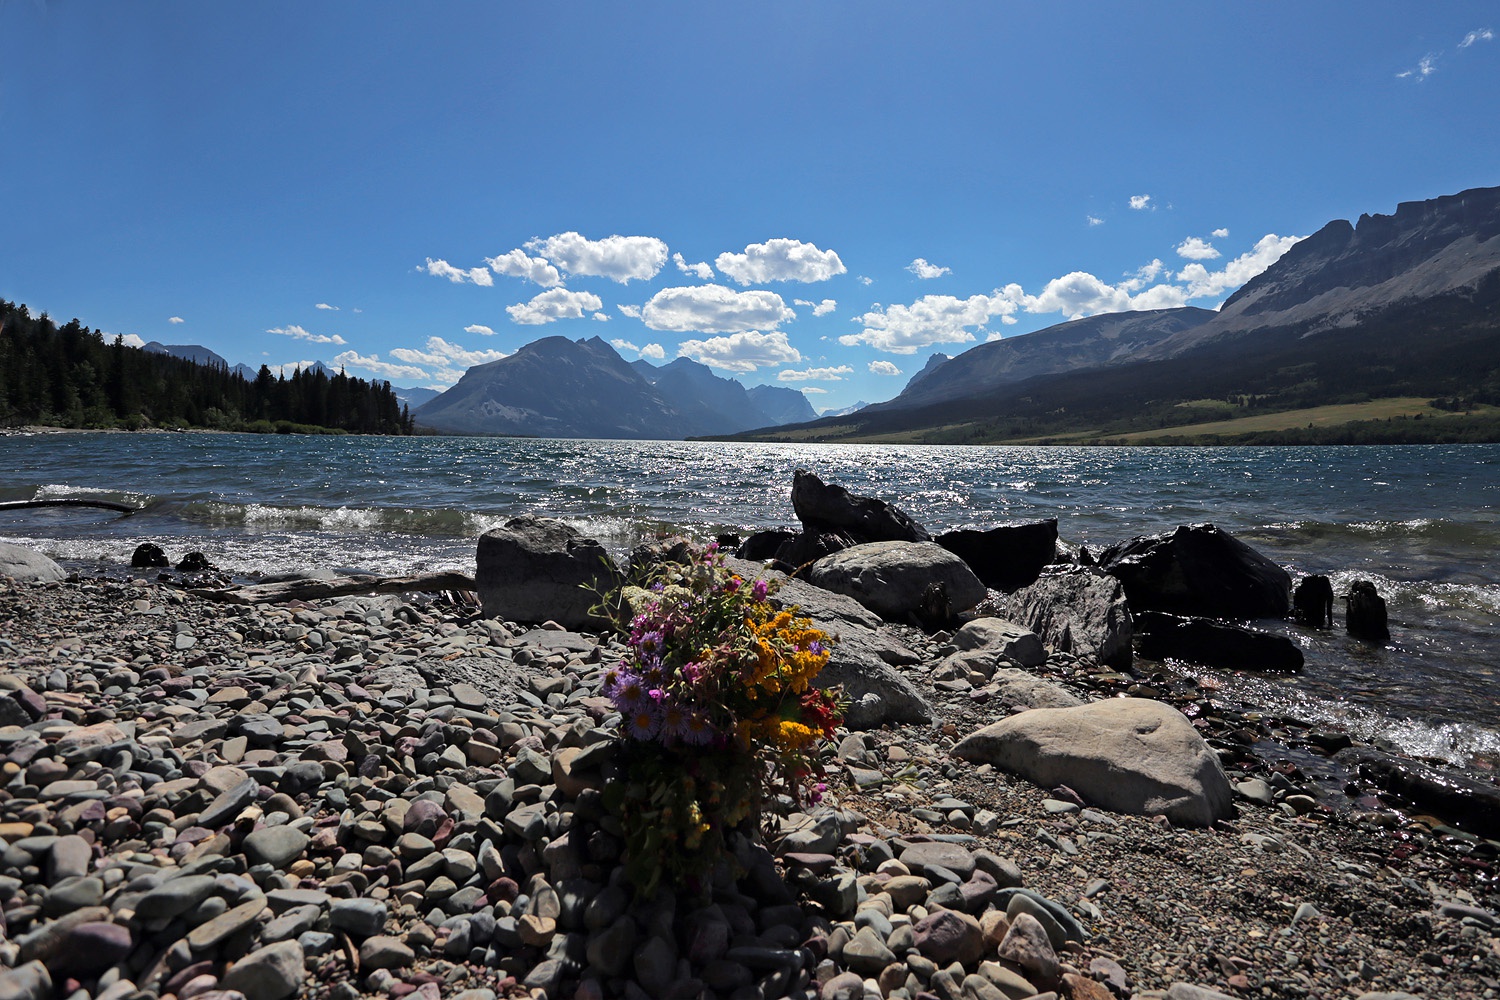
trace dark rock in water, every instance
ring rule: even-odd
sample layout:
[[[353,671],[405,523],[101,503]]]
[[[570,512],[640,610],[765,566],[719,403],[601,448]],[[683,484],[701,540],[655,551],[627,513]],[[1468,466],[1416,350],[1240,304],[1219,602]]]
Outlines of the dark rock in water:
[[[1138,537],[1104,550],[1097,559],[1101,568],[1122,581],[1132,612],[1150,610],[1212,618],[1239,618],[1286,617],[1290,611],[1291,576],[1265,556],[1211,524],[1180,526],[1170,533]]]
[[[1296,620],[1302,624],[1318,628],[1331,628],[1333,624],[1333,606],[1334,596],[1331,582],[1327,576],[1312,574],[1302,578],[1297,584],[1293,594],[1293,604]]]
[[[543,622],[551,619],[568,628],[599,628],[604,621],[590,609],[618,584],[619,571],[603,547],[560,521],[528,515],[511,519],[504,526],[484,533],[478,543],[475,580],[485,616],[520,622]]]
[[[741,537],[736,533],[722,533],[715,536],[715,543],[721,551],[728,553],[736,552],[742,543]]]
[[[1490,839],[1500,838],[1500,786],[1456,774],[1377,750],[1360,747],[1340,751],[1334,758],[1356,770],[1361,777],[1407,801],[1418,810],[1431,813],[1465,830]]]
[[[1068,652],[1087,660],[1126,669],[1132,661],[1132,615],[1120,581],[1092,567],[1052,566],[1042,573],[1035,582],[1011,595],[1006,606],[1006,618],[1032,630],[1047,645],[1061,652]]]
[[[833,530],[810,530],[792,536],[778,547],[775,553],[775,560],[789,571],[793,571],[817,560],[860,543],[857,539],[844,532]]]
[[[774,558],[782,544],[796,537],[796,533],[785,529],[769,529],[754,533],[742,542],[734,553],[737,558],[759,562]]]
[[[1009,592],[1031,584],[1036,580],[1045,566],[1056,560],[1058,539],[1057,518],[1015,525],[1004,525],[985,530],[957,530],[938,535],[935,541],[964,560],[987,587]]]
[[[924,528],[897,507],[879,499],[851,494],[844,487],[825,483],[814,473],[800,469],[795,472],[792,489],[792,501],[797,516],[808,531],[833,529],[846,533],[859,542],[888,541],[930,541],[931,537]]]
[[[176,568],[179,572],[190,573],[211,571],[215,568],[203,552],[194,551],[186,554],[178,563]]]
[[[1138,639],[1137,650],[1142,657],[1154,660],[1170,658],[1226,669],[1289,672],[1301,672],[1305,659],[1297,645],[1285,636],[1221,622],[1148,611],[1133,616]]]
[[[936,582],[946,591],[945,602],[958,611],[968,610],[984,599],[987,592],[983,584],[959,557],[932,542],[883,541],[856,545],[818,560],[809,571],[808,580],[815,585],[850,597],[888,620],[905,621],[921,609],[928,587]]]
[[[168,567],[170,563],[165,551],[159,546],[153,543],[146,542],[138,545],[132,556],[131,563],[132,568],[151,568]]]
[[[1390,639],[1385,601],[1378,593],[1372,581],[1358,580],[1351,585],[1350,593],[1344,598],[1347,603],[1346,616],[1346,630],[1350,636],[1375,642],[1384,642]]]

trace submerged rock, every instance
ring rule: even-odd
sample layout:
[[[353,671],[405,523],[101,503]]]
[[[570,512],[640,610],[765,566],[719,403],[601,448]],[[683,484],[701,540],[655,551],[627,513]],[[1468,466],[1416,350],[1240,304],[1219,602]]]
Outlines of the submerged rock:
[[[1300,672],[1304,664],[1303,652],[1291,639],[1281,635],[1208,619],[1179,616],[1158,612],[1143,612],[1134,618],[1139,639],[1138,651],[1141,656],[1153,660],[1174,659],[1231,670]]]
[[[1291,576],[1268,558],[1211,524],[1181,526],[1168,533],[1138,537],[1104,550],[1097,559],[1101,568],[1122,581],[1132,611],[1158,610],[1170,613],[1215,618],[1286,617],[1290,611]]]

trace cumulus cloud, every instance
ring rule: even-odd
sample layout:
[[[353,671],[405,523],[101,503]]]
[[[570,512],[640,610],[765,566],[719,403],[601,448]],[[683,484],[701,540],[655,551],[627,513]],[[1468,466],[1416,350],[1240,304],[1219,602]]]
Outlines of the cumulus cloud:
[[[602,309],[602,300],[592,293],[583,291],[572,291],[562,288],[555,288],[540,293],[527,302],[505,307],[507,312],[515,323],[525,325],[539,325],[565,319],[580,319],[586,313]]]
[[[714,262],[720,271],[742,285],[775,281],[820,282],[847,271],[835,250],[822,251],[813,244],[791,239],[777,238],[764,243],[747,245],[743,253],[721,253]]]
[[[272,334],[286,336],[312,343],[323,344],[345,345],[346,341],[339,335],[330,336],[312,333],[298,325],[290,325],[285,327],[269,329],[265,331]]]
[[[493,285],[493,278],[489,271],[481,267],[465,270],[449,264],[446,260],[427,258],[425,264],[417,269],[433,276],[446,278],[453,283],[471,283],[481,286],[488,287]]]
[[[1165,264],[1159,259],[1155,259],[1126,276],[1119,286],[1130,292],[1136,292],[1154,283],[1164,272]]]
[[[789,343],[785,334],[778,331],[766,333],[747,331],[702,340],[694,339],[679,343],[678,356],[691,358],[709,366],[732,372],[746,373],[764,367],[800,362],[802,357],[799,351]]]
[[[663,360],[665,356],[665,351],[662,345],[655,343],[649,343],[641,348],[640,353],[641,357],[657,360]]]
[[[1483,28],[1468,32],[1458,46],[1458,48],[1463,49],[1468,48],[1480,41],[1489,41],[1494,39],[1494,32],[1488,28]]]
[[[681,253],[673,253],[672,258],[673,262],[679,271],[685,274],[693,275],[703,280],[711,280],[714,274],[712,267],[706,262],[688,264]]]
[[[1142,195],[1134,195],[1129,198],[1129,205],[1132,210],[1144,210],[1149,209],[1152,196],[1147,193]]]
[[[1228,262],[1222,270],[1210,273],[1202,264],[1194,263],[1185,266],[1176,276],[1176,280],[1187,285],[1186,293],[1188,298],[1217,296],[1230,289],[1241,285],[1260,274],[1273,264],[1295,244],[1303,238],[1295,236],[1282,237],[1269,233],[1260,239],[1250,251]]]
[[[812,309],[813,316],[824,316],[836,310],[837,302],[833,299],[824,299],[819,302],[802,299],[794,299],[794,305]]]
[[[545,259],[529,257],[522,249],[513,249],[504,254],[486,259],[488,266],[497,274],[525,279],[545,288],[550,288],[561,284],[562,279],[557,268]]]
[[[869,372],[876,375],[891,376],[897,376],[902,374],[902,370],[892,362],[884,360],[870,361],[867,367]]]
[[[1228,228],[1220,228],[1212,231],[1211,235],[1213,238],[1222,239],[1227,238],[1230,234]]]
[[[137,348],[143,348],[146,342],[142,338],[135,334],[125,334],[120,336],[124,345]]]
[[[487,336],[491,336],[495,335],[496,331],[488,326],[480,324],[473,324],[464,328],[464,332],[471,334],[475,334]]]
[[[340,311],[339,307],[326,303],[321,302],[314,305],[317,310],[331,311]]]
[[[1175,248],[1176,253],[1183,258],[1195,260],[1217,259],[1221,253],[1206,241],[1198,237],[1188,237]]]
[[[737,291],[722,285],[710,285],[666,288],[655,294],[641,310],[641,318],[650,329],[673,332],[734,333],[768,329],[795,318],[795,314],[776,293],[763,290]]]
[[[843,376],[853,374],[853,368],[847,365],[840,366],[811,368],[800,370],[786,369],[777,374],[778,380],[787,382],[808,381],[843,381]]]
[[[595,312],[591,315],[591,319],[595,321],[607,322],[610,320],[610,316],[606,312],[598,311],[600,312]]]
[[[352,368],[369,372],[385,379],[425,379],[429,377],[427,370],[417,366],[397,364],[381,361],[378,354],[363,356],[352,350],[341,353],[334,358],[335,363],[347,368]]]
[[[185,321],[181,316],[173,316],[168,319],[168,324],[176,325],[184,323]]]
[[[506,352],[495,350],[484,350],[472,351],[446,341],[439,337],[433,336],[428,338],[424,349],[395,348],[390,351],[390,355],[400,361],[416,365],[424,365],[439,369],[461,367],[466,368],[499,360],[508,356]]]
[[[970,329],[978,329],[997,316],[1004,322],[1015,322],[1020,286],[1012,285],[991,295],[976,295],[963,299],[948,295],[926,295],[910,305],[876,306],[855,320],[865,327],[861,333],[841,336],[838,341],[845,346],[867,345],[894,354],[913,354],[920,348],[939,343],[965,343],[976,339]]]
[[[622,338],[615,338],[610,341],[611,346],[618,351],[630,351],[638,354],[642,351],[640,347]]]
[[[526,248],[551,262],[570,275],[605,277],[622,284],[635,280],[648,280],[656,276],[667,261],[667,243],[654,237],[613,235],[597,241],[587,239],[577,232],[571,231],[542,239],[532,239],[525,244]]]
[[[629,305],[621,304],[616,307],[622,315],[632,318],[640,319],[641,315],[641,307],[636,305]]]
[[[827,394],[831,391],[821,387],[811,386],[802,386],[797,390],[805,394]]]
[[[905,269],[920,279],[933,279],[951,273],[951,268],[932,264],[923,258],[917,257]]]
[[[1092,227],[1104,224],[1105,220],[1102,218],[1090,214],[1086,216],[1088,226]]]

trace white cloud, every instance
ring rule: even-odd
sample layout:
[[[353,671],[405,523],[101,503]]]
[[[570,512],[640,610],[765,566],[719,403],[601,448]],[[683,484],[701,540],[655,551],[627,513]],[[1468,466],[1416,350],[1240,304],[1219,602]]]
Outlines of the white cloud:
[[[980,328],[995,316],[1015,323],[1012,315],[1019,308],[1015,297],[1021,294],[1020,286],[1013,285],[990,296],[976,295],[963,299],[948,295],[926,295],[910,305],[877,306],[855,320],[864,326],[862,333],[842,336],[838,340],[845,346],[867,345],[894,354],[914,354],[918,349],[940,343],[966,343],[975,339],[969,328]]]
[[[397,348],[390,350],[391,357],[410,364],[431,366],[440,370],[459,366],[466,368],[499,360],[509,356],[506,352],[495,350],[472,351],[446,341],[439,337],[433,336],[428,338],[424,350]]]
[[[912,273],[919,279],[933,279],[951,273],[951,268],[932,264],[923,258],[917,257],[905,269]]]
[[[1087,224],[1091,227],[1102,225],[1105,221],[1104,219],[1090,214],[1091,215],[1086,215]]]
[[[171,316],[167,321],[169,324],[176,325],[184,323],[185,321],[181,316]]]
[[[142,338],[135,334],[125,334],[121,336],[124,345],[137,348],[141,348],[145,346],[145,342]]]
[[[522,249],[512,249],[506,253],[492,258],[486,258],[486,264],[497,274],[525,279],[545,288],[550,288],[561,284],[562,280],[557,267],[540,257],[536,258],[530,257]]]
[[[810,368],[802,370],[786,369],[777,374],[778,380],[790,382],[799,381],[842,381],[844,375],[853,374],[853,368],[847,365],[842,365],[835,367]]]
[[[366,371],[386,379],[402,378],[407,379],[428,379],[429,375],[426,369],[417,366],[395,364],[381,361],[378,355],[362,356],[351,350],[335,356],[334,362],[342,366]],[[298,363],[305,367],[308,363]]]
[[[1222,271],[1210,272],[1200,263],[1187,264],[1176,276],[1176,280],[1187,285],[1186,293],[1188,298],[1217,296],[1230,289],[1242,285],[1268,268],[1302,238],[1294,236],[1285,237],[1269,234],[1261,238],[1250,251],[1228,262]]]
[[[784,333],[777,331],[766,333],[748,331],[702,340],[689,340],[679,343],[678,356],[689,357],[709,366],[733,372],[751,372],[761,367],[800,362],[802,357],[799,351],[789,343]]]
[[[676,332],[733,333],[768,329],[795,318],[795,314],[776,293],[764,290],[736,291],[720,284],[666,288],[655,294],[641,310],[641,319],[653,330]]]
[[[591,319],[595,321],[607,322],[610,320],[610,316],[606,313],[599,311],[592,314]]]
[[[1198,260],[1215,259],[1220,256],[1220,252],[1207,242],[1199,237],[1188,237],[1175,248],[1177,254],[1185,259]]]
[[[712,267],[706,262],[688,264],[681,253],[673,253],[672,258],[673,262],[679,271],[685,274],[693,275],[703,280],[711,280],[714,274]]]
[[[868,287],[873,284],[873,278],[861,275],[856,278],[861,284]]]
[[[1483,28],[1468,32],[1458,46],[1459,49],[1465,49],[1480,41],[1489,41],[1494,39],[1494,32],[1488,28]]]
[[[574,292],[560,287],[539,293],[528,302],[507,306],[506,311],[515,323],[525,325],[539,325],[563,319],[581,319],[586,312],[596,311],[602,308],[602,299],[590,292]]]
[[[282,328],[272,328],[265,331],[268,333],[290,337],[297,339],[319,344],[345,345],[347,343],[340,335],[326,335],[314,334],[299,325],[290,325]]]
[[[641,307],[636,305],[627,305],[621,304],[616,307],[622,315],[632,318],[640,319],[641,315]]]
[[[433,276],[446,278],[452,283],[463,283],[467,282],[486,287],[493,286],[493,278],[488,270],[478,267],[466,270],[452,266],[446,260],[427,258],[425,264],[417,269]]]
[[[1212,231],[1211,236],[1214,238],[1221,239],[1226,238],[1231,234],[1227,228],[1220,228]]]
[[[624,351],[626,350],[641,354],[641,348],[635,344],[628,341],[622,338],[611,339],[610,344],[618,351]]]
[[[885,360],[870,361],[868,367],[868,371],[873,374],[887,376],[897,376],[902,374],[902,370],[893,363]]]
[[[612,235],[597,241],[589,240],[577,232],[572,231],[541,239],[529,240],[524,246],[572,275],[607,277],[621,284],[634,280],[649,280],[659,272],[667,260],[667,243],[653,237]]]
[[[799,391],[805,394],[827,394],[831,391],[823,387],[810,386],[804,386],[799,388]]]
[[[355,308],[351,311],[356,314],[362,314],[364,310],[360,308]]]
[[[847,271],[836,251],[824,251],[812,244],[791,239],[777,238],[764,243],[747,245],[743,253],[721,253],[714,261],[719,270],[742,285],[775,281],[821,282]]]
[[[1417,67],[1400,72],[1396,74],[1397,78],[1414,78],[1420,82],[1435,72],[1437,58],[1436,54],[1429,53],[1420,60]]]
[[[495,335],[496,331],[488,326],[480,324],[473,324],[464,328],[464,332],[471,334],[475,334],[487,336],[491,336]]]
[[[1144,210],[1149,208],[1152,196],[1148,194],[1143,195],[1134,195],[1129,198],[1129,204],[1131,209],[1136,210]]]
[[[315,308],[319,310],[330,311],[340,311],[339,307],[326,303],[319,303],[315,304]]]
[[[1160,259],[1153,259],[1152,261],[1126,276],[1125,280],[1120,283],[1120,287],[1129,292],[1136,292],[1152,284],[1163,273],[1165,265]]]
[[[837,307],[837,302],[833,299],[824,299],[813,308],[813,313],[814,317],[826,315],[833,312]]]
[[[665,356],[665,351],[662,345],[655,343],[650,343],[641,348],[640,353],[641,357],[662,360]]]

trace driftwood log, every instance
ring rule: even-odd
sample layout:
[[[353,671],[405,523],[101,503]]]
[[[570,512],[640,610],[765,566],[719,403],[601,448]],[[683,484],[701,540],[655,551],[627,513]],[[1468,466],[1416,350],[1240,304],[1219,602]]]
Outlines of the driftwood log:
[[[239,605],[248,605],[303,600],[308,601],[337,597],[372,594],[395,594],[411,592],[469,591],[475,590],[474,578],[461,573],[449,572],[401,577],[355,577],[333,580],[297,580],[273,583],[243,585],[219,589],[205,588],[190,589],[189,594],[208,600]]]
[[[136,513],[140,508],[133,505],[113,501],[75,498],[59,498],[57,499],[40,499],[0,502],[0,511],[44,507],[85,507],[112,510],[126,515]]]

